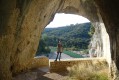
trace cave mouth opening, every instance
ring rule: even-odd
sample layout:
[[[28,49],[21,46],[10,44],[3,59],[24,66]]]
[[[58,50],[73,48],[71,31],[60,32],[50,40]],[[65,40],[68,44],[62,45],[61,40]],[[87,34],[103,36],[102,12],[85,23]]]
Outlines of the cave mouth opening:
[[[39,44],[36,54],[36,56],[46,56],[50,59],[55,59],[57,54],[57,46],[58,40],[61,40],[63,47],[63,54],[61,55],[61,59],[65,59],[82,58],[89,58],[90,56],[91,55],[98,55],[93,52],[93,53],[94,54],[89,54],[90,50],[89,52],[89,45],[91,41],[91,39],[95,31],[95,29],[91,22],[86,18],[79,15],[69,14],[61,13],[57,13],[54,18],[53,21],[48,24],[42,33]],[[92,56],[94,57],[96,56]]]

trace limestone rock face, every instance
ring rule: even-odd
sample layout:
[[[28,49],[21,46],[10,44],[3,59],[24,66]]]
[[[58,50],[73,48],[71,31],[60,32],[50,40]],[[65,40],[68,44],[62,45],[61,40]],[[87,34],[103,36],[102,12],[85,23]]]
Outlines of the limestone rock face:
[[[119,59],[118,55],[119,51],[118,47],[119,45],[119,35],[118,37],[119,32],[118,25],[119,27],[118,21],[119,23],[118,15],[119,11],[115,8],[118,8],[118,2],[109,0],[12,0],[11,2],[8,0],[0,0],[0,79],[4,80],[8,80],[12,79],[12,74],[22,71],[28,67],[30,62],[32,62],[33,59],[37,49],[41,33],[47,24],[53,20],[55,13],[60,13],[60,12],[76,14],[81,15],[87,18],[92,22],[95,27],[97,31],[102,29],[103,28],[99,28],[103,25],[96,25],[98,21],[99,24],[100,24],[104,22],[106,29],[109,34],[110,40],[110,46],[112,59],[116,66],[119,71]],[[107,49],[103,49],[102,44],[104,40],[100,33],[96,32],[95,34],[99,34],[98,39],[100,39],[97,44],[99,44],[98,48],[100,52]],[[104,54],[107,55],[111,55],[108,53]]]
[[[16,73],[22,71],[28,67],[30,62],[32,62],[32,58],[33,59],[36,52],[41,33],[44,28],[52,18],[54,14],[57,10],[60,4],[60,1],[54,0],[14,0],[11,2],[8,1],[10,0],[3,1],[5,0],[1,0],[0,3],[0,79],[4,80],[8,80],[12,78],[11,77],[12,73]]]
[[[119,20],[118,17],[119,17],[118,13],[119,15],[119,10],[116,9],[116,7],[119,7],[119,5],[118,1],[114,1],[113,4],[111,0],[107,1],[107,0],[104,1],[104,0],[97,1],[99,0],[94,0],[96,3],[98,7],[98,9],[99,9],[103,20],[105,24],[105,26],[109,35],[110,39],[110,47],[111,51],[112,65],[111,64],[112,69],[110,70],[114,71],[114,72],[116,75],[112,74],[111,74],[113,78],[114,76],[115,80],[117,76],[118,78],[119,74],[118,76],[117,74],[119,69],[119,36],[118,38],[119,34],[119,30],[118,32],[119,28],[118,30],[119,23],[118,25]],[[118,70],[113,70],[116,69]]]
[[[105,57],[107,59],[108,63],[110,63],[111,57],[110,53],[111,55],[110,50],[110,45],[109,36],[104,25],[104,23],[100,22],[96,22],[91,24],[95,27],[95,32],[92,37],[89,47],[89,51],[90,57]]]
[[[100,24],[100,22],[96,22],[91,24],[94,26],[95,30],[95,31],[92,37],[89,47],[89,51],[90,57],[103,57],[103,45],[101,35],[102,37],[101,32],[101,28],[102,28]]]

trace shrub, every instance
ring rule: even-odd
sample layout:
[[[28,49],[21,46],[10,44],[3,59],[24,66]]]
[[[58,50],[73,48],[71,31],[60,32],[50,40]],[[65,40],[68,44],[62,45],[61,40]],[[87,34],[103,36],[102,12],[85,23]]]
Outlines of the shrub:
[[[67,80],[109,80],[108,77],[107,72],[108,72],[106,68],[108,68],[104,65],[99,66],[97,65],[98,66],[91,65],[87,65],[82,64],[78,65],[74,65],[73,67],[69,67],[67,68],[69,72],[69,79]]]

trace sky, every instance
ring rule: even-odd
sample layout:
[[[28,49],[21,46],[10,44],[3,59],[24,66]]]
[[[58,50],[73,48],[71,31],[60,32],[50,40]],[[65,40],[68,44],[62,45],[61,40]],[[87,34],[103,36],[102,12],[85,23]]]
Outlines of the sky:
[[[83,23],[90,22],[88,19],[78,15],[68,14],[61,13],[57,13],[54,18],[52,22],[49,22],[51,23],[47,25],[46,28],[55,28],[64,26],[72,24],[75,24],[80,23],[78,24]]]

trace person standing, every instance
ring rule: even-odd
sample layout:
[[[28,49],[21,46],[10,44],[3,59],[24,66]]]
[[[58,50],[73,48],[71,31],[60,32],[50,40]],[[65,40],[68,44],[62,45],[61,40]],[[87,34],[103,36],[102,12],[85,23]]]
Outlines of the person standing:
[[[61,54],[63,51],[63,47],[60,40],[59,39],[57,46],[57,55],[55,60],[56,62],[59,55],[59,60],[60,62]]]

